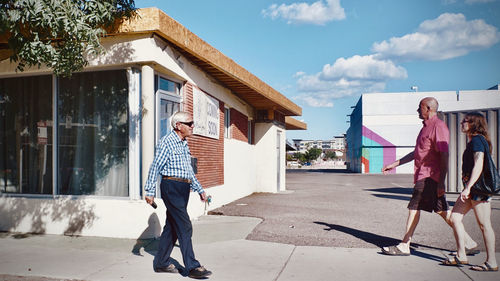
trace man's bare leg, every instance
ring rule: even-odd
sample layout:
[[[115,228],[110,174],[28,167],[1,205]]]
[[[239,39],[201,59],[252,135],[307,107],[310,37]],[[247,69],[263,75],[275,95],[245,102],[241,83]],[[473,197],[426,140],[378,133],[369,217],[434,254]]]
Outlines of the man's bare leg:
[[[406,226],[406,232],[404,237],[402,241],[396,246],[401,252],[406,253],[410,253],[410,245],[411,239],[418,224],[420,217],[420,211],[418,210],[413,210],[409,209],[409,211]],[[384,250],[389,251],[388,247],[384,247]]]

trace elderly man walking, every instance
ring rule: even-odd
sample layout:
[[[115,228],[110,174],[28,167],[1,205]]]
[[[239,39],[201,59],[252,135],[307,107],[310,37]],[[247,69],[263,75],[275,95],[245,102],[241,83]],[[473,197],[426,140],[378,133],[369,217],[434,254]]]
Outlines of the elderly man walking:
[[[145,187],[145,200],[154,207],[154,200],[157,178],[161,174],[161,197],[167,208],[165,225],[159,243],[158,251],[153,262],[153,268],[155,272],[179,273],[170,256],[176,240],[178,240],[185,267],[189,277],[198,279],[205,278],[211,275],[211,271],[206,270],[195,258],[192,243],[192,225],[187,211],[187,207],[191,189],[198,193],[202,201],[206,201],[207,197],[201,185],[195,176],[191,164],[191,155],[186,138],[192,135],[194,121],[188,112],[178,112],[171,116],[171,124],[174,130],[161,139],[156,149],[154,161],[151,165]]]
[[[408,205],[409,211],[406,226],[406,232],[402,240],[397,246],[382,247],[382,253],[388,255],[405,256],[410,255],[410,244],[411,240],[420,218],[420,211],[435,212],[440,215],[451,227],[450,213],[445,195],[445,180],[448,168],[448,154],[449,132],[445,123],[437,117],[438,103],[434,97],[426,97],[420,101],[418,110],[419,118],[423,120],[423,126],[417,138],[415,149],[404,157],[384,167],[382,171],[384,174],[396,167],[414,160],[414,188],[411,200]],[[466,248],[469,249],[469,254],[474,254],[479,252],[476,250],[477,244],[466,232]]]

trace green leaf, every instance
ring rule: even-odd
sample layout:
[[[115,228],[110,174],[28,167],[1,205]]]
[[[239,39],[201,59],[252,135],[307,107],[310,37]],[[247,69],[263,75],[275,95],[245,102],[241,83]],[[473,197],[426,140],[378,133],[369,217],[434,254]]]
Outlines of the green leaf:
[[[116,18],[125,17],[131,17],[135,15],[134,1],[124,0],[14,0],[8,1],[0,0],[0,32],[9,32],[11,36],[8,41],[9,47],[14,53],[10,58],[11,62],[17,63],[17,70],[22,71],[29,67],[45,65],[53,69],[55,74],[69,76],[74,72],[82,70],[88,63],[86,59],[86,54],[97,54],[104,52],[99,39],[106,35],[102,27],[112,24]]]

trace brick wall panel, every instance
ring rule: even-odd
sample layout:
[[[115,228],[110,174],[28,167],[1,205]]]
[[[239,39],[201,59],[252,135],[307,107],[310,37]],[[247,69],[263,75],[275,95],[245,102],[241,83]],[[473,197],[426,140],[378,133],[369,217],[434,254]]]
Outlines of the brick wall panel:
[[[198,169],[197,178],[205,189],[210,187],[224,184],[224,126],[223,122],[224,118],[224,103],[219,100],[219,114],[220,122],[219,131],[219,138],[218,140],[197,135],[194,135],[188,138],[188,142],[192,156],[198,158]],[[193,85],[188,83],[183,87],[184,93],[183,110],[193,114]]]
[[[231,138],[245,142],[248,142],[248,117],[242,113],[232,108],[230,109],[231,137]]]

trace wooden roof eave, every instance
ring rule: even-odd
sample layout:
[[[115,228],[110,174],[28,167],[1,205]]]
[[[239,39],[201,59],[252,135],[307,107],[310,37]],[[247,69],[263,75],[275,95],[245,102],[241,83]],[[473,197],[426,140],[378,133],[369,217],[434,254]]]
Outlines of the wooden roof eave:
[[[292,117],[288,116],[286,116],[285,119],[285,126],[287,130],[307,130],[307,124]]]
[[[302,113],[302,109],[283,95],[274,89],[197,36],[179,23],[157,8],[145,8],[137,11],[137,16],[131,20],[120,23],[113,35],[119,35],[125,33],[148,33],[152,32],[173,44],[176,49],[189,59],[191,60],[239,97],[257,109],[275,109],[287,116],[300,116]]]

